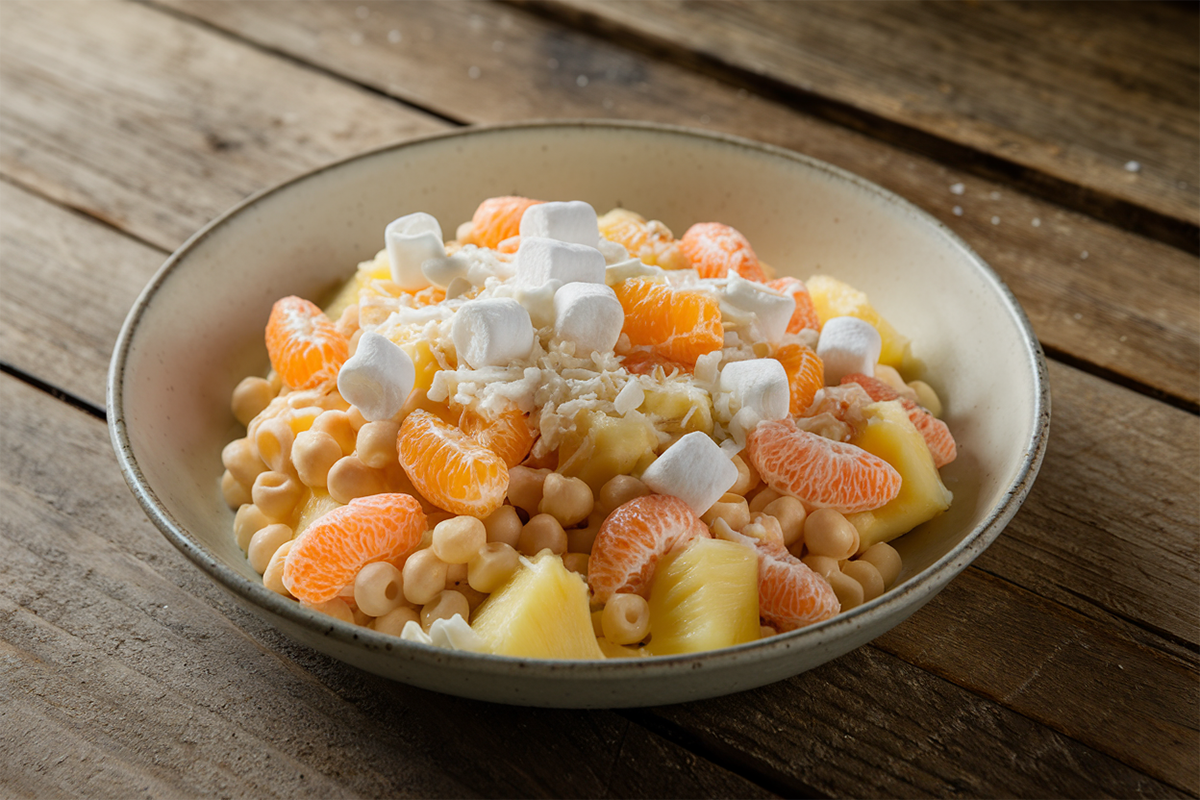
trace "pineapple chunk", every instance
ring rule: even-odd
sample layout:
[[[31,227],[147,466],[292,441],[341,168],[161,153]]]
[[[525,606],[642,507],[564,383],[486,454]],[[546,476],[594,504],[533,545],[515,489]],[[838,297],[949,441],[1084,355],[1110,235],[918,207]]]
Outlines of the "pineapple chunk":
[[[952,494],[943,484],[924,439],[911,422],[899,401],[872,403],[863,409],[866,426],[855,433],[850,442],[888,462],[900,473],[902,480],[900,492],[893,500],[879,509],[847,515],[847,519],[858,529],[860,536],[860,554],[875,543],[889,541],[944,512],[951,504]]]
[[[579,575],[566,569],[559,556],[545,551],[523,563],[505,585],[488,597],[473,615],[471,627],[485,642],[490,653],[517,657],[555,659],[600,659],[605,657],[599,646],[592,626],[587,586]]]
[[[577,422],[577,438],[562,442],[558,471],[567,476],[580,478],[597,494],[605,483],[617,474],[629,474],[648,451],[652,452],[657,443],[657,437],[644,418],[636,414],[623,417],[611,417],[601,412],[593,411],[582,415]]]
[[[312,489],[303,503],[298,504],[299,512],[296,516],[296,521],[293,527],[296,538],[318,518],[341,505],[335,500],[323,489]]]
[[[668,655],[706,651],[757,640],[760,635],[758,600],[758,560],[754,549],[747,544],[716,539],[698,539],[681,552],[666,557],[657,567],[650,596],[650,641],[645,650],[651,655]]]
[[[701,431],[711,436],[713,429],[713,412],[711,399],[708,393],[692,384],[677,380],[664,382],[661,388],[645,390],[645,400],[638,410],[657,419],[659,429],[673,435]]]
[[[415,370],[414,388],[427,392],[432,385],[434,377],[441,367],[427,340],[419,340],[414,342],[401,345],[414,364]]]
[[[864,320],[877,329],[882,339],[882,347],[879,363],[901,370],[910,362],[910,342],[877,313],[869,302],[866,294],[834,278],[818,274],[809,279],[806,284],[821,324],[832,317],[841,316],[851,316]]]

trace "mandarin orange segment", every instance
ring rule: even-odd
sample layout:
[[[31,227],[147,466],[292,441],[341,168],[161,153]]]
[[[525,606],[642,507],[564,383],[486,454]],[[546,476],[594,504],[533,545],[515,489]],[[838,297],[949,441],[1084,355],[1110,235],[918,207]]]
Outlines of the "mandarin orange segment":
[[[805,284],[801,281],[793,277],[784,277],[769,281],[768,286],[785,294],[792,296],[796,303],[796,307],[787,327],[787,333],[797,333],[806,328],[810,328],[819,331],[821,326],[814,302]]]
[[[601,236],[624,247],[629,254],[646,264],[669,269],[678,269],[690,267],[690,261],[681,251],[669,228],[657,220],[648,221],[636,212],[618,208],[608,212],[598,219],[598,228]]]
[[[508,468],[521,464],[529,453],[536,439],[528,423],[528,415],[515,408],[510,409],[494,418],[487,418],[468,408],[464,410],[459,422],[461,430],[473,439],[502,458]]]
[[[702,278],[722,278],[733,272],[749,280],[765,282],[768,278],[747,238],[731,226],[715,222],[709,222],[692,225],[680,240],[679,247]]]
[[[840,604],[830,584],[823,578],[793,555],[779,541],[758,539],[755,543],[759,558],[759,612],[761,617],[781,632],[789,631],[831,618],[840,611]]]
[[[939,468],[955,460],[957,454],[956,443],[946,424],[932,415],[929,411],[910,399],[902,396],[891,386],[879,379],[858,373],[842,377],[842,384],[854,383],[860,385],[875,402],[899,400],[904,408],[909,419],[921,434],[927,445],[934,460],[935,467]]]
[[[633,499],[613,511],[602,524],[594,542],[588,564],[588,582],[597,601],[604,603],[616,592],[629,592],[647,596],[656,566],[661,558],[674,549],[696,538],[711,538],[711,532],[682,499],[665,495],[648,495]]]
[[[693,367],[698,357],[723,347],[724,337],[719,303],[715,298],[703,293],[675,289],[646,278],[635,278],[622,281],[613,287],[625,313],[624,332],[634,347],[646,347],[669,360]]]
[[[265,340],[271,365],[286,385],[294,389],[310,389],[335,380],[342,365],[349,357],[348,341],[331,320],[314,304],[300,297],[290,296],[278,300],[273,306],[265,332]]]
[[[811,405],[817,392],[824,386],[824,372],[822,359],[810,348],[800,343],[790,343],[778,348],[773,357],[782,364],[788,378],[790,394],[789,413],[794,416],[802,415]]]
[[[502,457],[477,442],[461,430],[423,409],[416,409],[405,418],[398,433],[399,462],[419,492],[432,504],[456,514],[485,518],[501,506],[506,496],[509,480],[508,469]]]
[[[503,241],[518,235],[521,217],[530,206],[544,202],[520,196],[502,196],[485,199],[474,212],[471,229],[468,235],[463,238],[463,244],[473,244],[480,247],[495,248]]]
[[[887,462],[852,444],[833,441],[800,429],[789,419],[761,422],[747,438],[746,454],[764,481],[775,490],[795,496],[811,508],[831,508],[846,513],[871,510],[883,506],[900,492],[901,475]]]
[[[343,588],[352,583],[358,571],[366,564],[378,561],[399,562],[420,545],[427,521],[418,501],[408,494],[390,493],[355,498],[347,505],[337,507],[317,519],[293,543],[284,563],[283,584],[296,598],[312,603],[320,603],[335,598]]]

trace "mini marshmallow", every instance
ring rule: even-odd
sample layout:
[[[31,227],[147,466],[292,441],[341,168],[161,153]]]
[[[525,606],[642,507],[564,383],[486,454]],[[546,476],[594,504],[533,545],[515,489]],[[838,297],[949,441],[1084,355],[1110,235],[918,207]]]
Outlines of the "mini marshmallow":
[[[472,264],[468,259],[460,255],[448,256],[444,254],[427,259],[421,263],[421,272],[427,281],[443,289],[448,288],[454,280],[461,278],[469,281]]]
[[[816,350],[824,365],[825,385],[838,385],[845,375],[857,373],[872,375],[881,353],[882,343],[881,336],[874,326],[856,317],[842,316],[828,319],[822,327]]]
[[[515,259],[517,282],[529,286],[539,286],[551,280],[558,280],[563,283],[580,282],[601,284],[605,282],[605,259],[596,248],[537,237],[522,237]]]
[[[509,298],[489,298],[465,302],[454,315],[451,327],[451,335],[459,357],[471,367],[476,369],[486,366],[505,366],[528,357],[534,343],[534,329],[528,312],[516,300]]]
[[[727,363],[720,371],[719,390],[730,395],[730,411],[734,413],[749,410],[762,420],[782,419],[788,416],[790,405],[790,391],[787,374],[780,362],[771,358],[763,358]]]
[[[793,296],[778,292],[763,284],[730,274],[722,298],[725,302],[739,309],[753,313],[756,317],[760,331],[769,342],[777,342],[786,332],[788,325],[795,310],[796,302]]]
[[[529,237],[546,238],[596,248],[599,242],[597,215],[592,205],[582,201],[570,201],[566,202],[547,202],[530,206],[523,214],[519,224],[519,232],[522,238]]]
[[[561,340],[574,342],[576,346],[575,355],[580,356],[592,352],[606,353],[612,351],[621,333],[625,317],[623,308],[613,289],[603,284],[581,283],[569,283],[560,287],[554,295],[555,323],[555,335]]]
[[[444,258],[446,254],[440,226],[436,218],[426,213],[418,212],[399,218],[388,224],[385,230],[385,242],[390,264],[391,279],[407,291],[419,290],[430,284],[422,270],[422,264],[430,258]]]
[[[344,399],[359,409],[365,419],[369,421],[388,420],[398,413],[412,390],[415,379],[415,368],[411,359],[404,350],[384,336],[373,332],[364,332],[359,340],[355,353],[342,365],[337,378],[338,389]]]
[[[677,497],[686,503],[698,517],[703,514],[738,480],[738,471],[731,459],[708,435],[699,430],[682,437],[669,447],[643,472],[642,479],[654,492]]]

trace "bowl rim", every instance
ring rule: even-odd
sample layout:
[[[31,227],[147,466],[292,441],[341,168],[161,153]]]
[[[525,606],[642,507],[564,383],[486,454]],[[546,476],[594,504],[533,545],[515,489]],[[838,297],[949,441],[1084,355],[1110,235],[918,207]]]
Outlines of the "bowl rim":
[[[409,137],[324,164],[249,195],[195,232],[166,259],[135,300],[120,330],[108,371],[106,399],[109,434],[124,478],[145,513],[165,537],[193,563],[226,590],[256,607],[292,624],[353,647],[360,646],[409,661],[552,681],[581,677],[619,681],[636,675],[669,677],[701,667],[716,668],[783,655],[787,651],[837,640],[883,616],[903,597],[914,596],[910,614],[970,564],[995,539],[1019,509],[1032,486],[1044,458],[1049,432],[1050,396],[1045,356],[1026,314],[1011,291],[985,261],[953,230],[912,202],[857,174],[794,150],[734,135],[663,123],[587,119],[538,119],[472,126]],[[149,485],[134,456],[124,413],[124,372],[139,323],[156,295],[186,260],[217,229],[266,198],[329,171],[392,152],[446,140],[474,138],[525,131],[541,133],[557,130],[591,129],[684,136],[782,158],[851,184],[926,224],[959,250],[996,292],[1020,332],[1035,386],[1032,410],[1034,422],[1017,471],[1000,500],[953,549],[900,586],[863,605],[818,624],[733,647],[684,655],[595,661],[530,659],[455,651],[407,641],[336,620],[306,608],[253,582],[219,561],[174,518]]]

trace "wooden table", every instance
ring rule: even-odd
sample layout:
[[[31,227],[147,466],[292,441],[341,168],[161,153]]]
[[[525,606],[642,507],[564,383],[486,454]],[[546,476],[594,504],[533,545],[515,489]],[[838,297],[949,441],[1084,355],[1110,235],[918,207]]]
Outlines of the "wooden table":
[[[2,492],[0,559],[0,796],[842,796],[1193,796],[1200,795],[1198,517],[1200,362],[1198,19],[1195,4],[592,2],[97,2],[0,2],[0,104]],[[984,256],[1021,300],[1048,355],[1054,407],[1050,449],[1028,502],[993,546],[920,613],[873,643],[792,680],[723,699],[632,711],[567,712],[490,706],[390,683],[293,644],[239,607],[172,548],[143,515],[119,475],[105,425],[105,372],[120,323],[142,286],[187,235],[248,194],[329,161],[403,138],[459,126],[540,117],[638,118],[727,131],[801,151],[863,175],[927,208]]]

